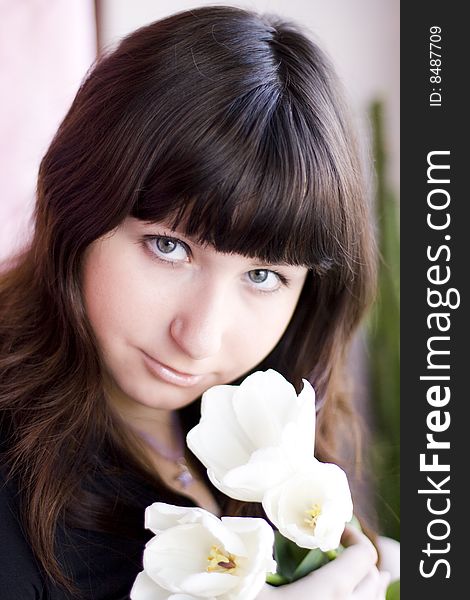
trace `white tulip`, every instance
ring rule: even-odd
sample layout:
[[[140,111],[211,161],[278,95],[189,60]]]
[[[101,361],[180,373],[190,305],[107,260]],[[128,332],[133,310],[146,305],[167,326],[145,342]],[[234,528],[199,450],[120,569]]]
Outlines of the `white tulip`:
[[[232,498],[245,501],[261,502],[265,492],[302,468],[306,461],[310,461],[314,451],[315,417],[315,393],[308,381],[303,380],[304,388],[298,396],[294,387],[275,370],[259,371],[249,376],[238,386],[222,385],[212,387],[203,394],[201,406],[201,421],[187,435],[187,445],[207,469],[208,476],[214,486]]]
[[[264,519],[241,517],[224,517],[220,519],[203,509],[179,507],[161,503],[155,503],[146,509],[146,527],[156,534],[146,545],[143,558],[144,570],[137,577],[131,593],[131,600],[199,600],[203,598],[213,600],[251,600],[257,596],[265,582],[267,573],[276,571],[276,564],[272,557],[274,537],[272,529]]]
[[[298,546],[311,549],[318,548],[323,551],[337,549],[346,523],[352,519],[353,506],[347,478],[343,470],[334,464],[322,463],[313,458],[310,469],[293,475],[275,488],[267,492],[262,503],[267,516],[285,537],[295,542]]]
[[[130,596],[131,600],[200,600],[196,597],[185,594],[174,594],[161,587],[153,580],[149,577],[145,571],[143,571],[138,574],[133,586]]]

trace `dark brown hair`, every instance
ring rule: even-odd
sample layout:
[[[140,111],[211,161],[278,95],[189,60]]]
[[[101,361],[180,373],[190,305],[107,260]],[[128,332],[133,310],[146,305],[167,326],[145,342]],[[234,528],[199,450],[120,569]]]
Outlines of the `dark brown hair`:
[[[54,556],[54,534],[57,521],[74,500],[76,519],[91,526],[102,526],[106,507],[90,503],[79,492],[92,460],[103,447],[117,460],[126,453],[125,433],[106,408],[96,341],[86,318],[81,292],[81,268],[84,252],[91,242],[117,227],[128,215],[147,221],[165,220],[221,251],[235,252],[275,264],[281,262],[308,266],[309,273],[294,315],[280,342],[257,369],[275,368],[300,389],[302,377],[310,379],[316,389],[319,407],[316,455],[322,460],[333,460],[335,433],[342,418],[353,418],[347,398],[340,389],[346,348],[372,298],[375,282],[375,253],[357,149],[348,124],[334,72],[323,52],[294,25],[239,9],[219,6],[187,11],[139,29],[122,41],[116,50],[99,60],[84,82],[40,166],[32,244],[8,266],[0,280],[0,413],[8,438],[8,463],[22,490],[25,522],[34,552],[47,573],[59,583],[67,584]]]

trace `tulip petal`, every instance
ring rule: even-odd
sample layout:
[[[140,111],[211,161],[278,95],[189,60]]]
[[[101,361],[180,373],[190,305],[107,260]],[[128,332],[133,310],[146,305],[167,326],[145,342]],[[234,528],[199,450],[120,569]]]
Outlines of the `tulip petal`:
[[[168,596],[168,600],[200,600],[200,598],[190,595],[182,593],[178,593],[176,594],[172,594]],[[207,597],[206,600],[218,600],[214,597]],[[157,600],[159,599],[154,599]]]
[[[250,458],[251,446],[246,435],[239,426],[233,409],[232,398],[234,391],[234,386],[222,385],[211,388],[204,393],[201,402],[201,420],[187,435],[187,444],[190,449],[206,467],[211,469],[218,477],[227,470],[245,462]]]
[[[226,526],[222,520],[207,512],[207,517],[202,520],[201,524],[209,531],[213,538],[213,543],[217,543],[217,545],[221,546],[230,553],[241,556],[245,556],[247,552],[244,542],[238,535],[234,534],[230,528]]]
[[[250,558],[247,564],[247,569],[253,571],[259,572],[261,570],[265,572],[276,571],[276,564],[273,558],[274,533],[272,528],[264,519],[245,517],[222,517],[222,521],[225,526],[242,538],[246,548],[246,557]]]
[[[286,424],[282,434],[281,451],[287,464],[289,464],[291,472],[299,472],[308,469],[314,456],[314,435],[309,430],[306,434],[306,425],[299,427],[298,422],[291,422]]]
[[[210,532],[199,524],[189,524],[179,526],[163,531],[149,541],[145,547],[143,560],[144,568],[148,575],[160,585],[173,592],[181,591],[180,583],[193,573],[205,571],[207,567],[207,560],[213,541],[213,537]]]
[[[292,412],[297,403],[297,395],[294,388],[283,376],[271,369],[265,372],[259,371],[247,377],[235,391],[233,398],[233,405],[237,420],[255,448],[260,447],[279,445],[284,424],[292,419]]]
[[[207,472],[208,477],[213,486],[229,497],[238,500],[242,501],[246,501],[259,502],[260,493],[257,491],[254,493],[247,489],[240,489],[240,490],[230,487],[225,486],[222,481],[219,480],[211,469],[208,469]]]
[[[266,573],[258,573],[253,576],[244,580],[237,591],[239,596],[236,596],[242,600],[253,600],[258,597],[259,594],[264,586],[266,582]],[[275,572],[275,567],[274,570],[269,572]]]
[[[198,572],[191,575],[181,582],[181,591],[204,598],[226,594],[237,587],[240,582],[239,578],[235,575],[227,573],[218,573]]]
[[[156,533],[181,524],[195,523],[201,521],[205,515],[206,511],[197,507],[182,507],[160,502],[156,502],[148,507],[145,512],[145,527]]]
[[[247,463],[228,471],[220,482],[225,489],[230,491],[229,495],[233,497],[235,492],[240,500],[261,502],[265,492],[272,487],[278,485],[287,477],[292,473],[292,469],[280,447],[268,447],[256,450],[251,456]]]
[[[272,529],[264,519],[253,517],[222,517],[220,520],[225,527],[238,535],[250,535],[254,533],[262,537],[262,539],[267,539],[271,545],[274,541],[274,534]]]
[[[138,574],[136,578],[130,594],[130,600],[167,600],[169,597],[169,592],[160,586],[152,579],[148,575],[144,570]]]
[[[316,422],[316,416],[315,403],[316,397],[314,389],[308,380],[303,379],[303,388],[298,397],[299,405],[296,417],[296,423],[299,429],[299,440],[308,442],[308,446],[305,451],[308,455],[313,455],[314,451],[315,430]]]

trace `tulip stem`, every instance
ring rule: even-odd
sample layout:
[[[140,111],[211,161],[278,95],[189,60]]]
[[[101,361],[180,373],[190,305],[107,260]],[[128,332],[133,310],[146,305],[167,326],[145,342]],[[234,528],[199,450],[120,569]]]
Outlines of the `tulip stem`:
[[[290,583],[307,575],[332,560],[336,558],[340,549],[323,552],[319,549],[308,550],[300,547],[294,542],[286,538],[279,531],[275,531],[275,545],[274,552],[277,565],[277,573],[267,575],[266,582],[274,586],[280,586]]]
[[[266,578],[266,582],[271,585],[275,586],[279,586],[284,585],[290,582],[287,578],[278,573],[268,573]]]

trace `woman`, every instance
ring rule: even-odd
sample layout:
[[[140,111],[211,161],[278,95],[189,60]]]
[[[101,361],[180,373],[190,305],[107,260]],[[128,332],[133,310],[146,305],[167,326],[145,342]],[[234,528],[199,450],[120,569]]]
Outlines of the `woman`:
[[[85,81],[42,162],[39,175],[34,235],[30,246],[3,271],[0,287],[2,489],[2,598],[126,598],[140,568],[143,546],[151,534],[143,529],[143,510],[156,500],[185,505],[200,505],[219,514],[254,514],[257,508],[230,500],[212,488],[196,460],[185,455],[182,439],[199,418],[198,399],[212,385],[239,381],[252,371],[275,368],[299,388],[302,376],[311,379],[319,400],[317,457],[333,461],[335,441],[351,428],[352,412],[341,388],[343,354],[373,295],[375,271],[374,251],[355,145],[336,88],[334,73],[321,51],[293,26],[234,8],[210,7],[184,12],[136,31],[97,64]],[[375,566],[376,551],[364,535],[347,530],[344,541],[349,547],[338,560],[294,585],[276,589],[266,586],[259,598],[330,597],[340,581],[343,597],[377,598],[384,590]]]

